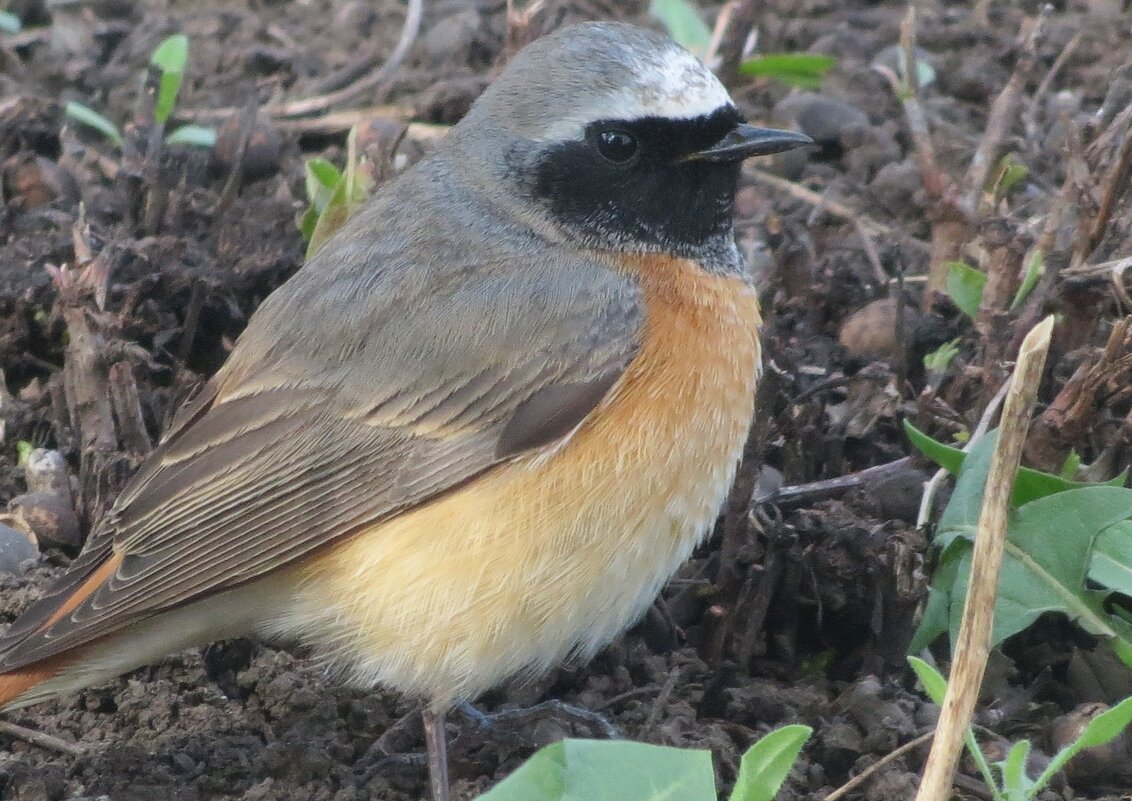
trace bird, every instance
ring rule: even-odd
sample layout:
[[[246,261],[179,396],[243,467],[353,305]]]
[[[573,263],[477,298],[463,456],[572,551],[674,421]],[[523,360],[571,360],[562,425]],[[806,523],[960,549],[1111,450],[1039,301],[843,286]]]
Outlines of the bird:
[[[806,135],[749,125],[717,78],[696,57],[663,34],[612,21],[563,26],[520,50],[434,151],[381,187],[301,268],[261,303],[221,368],[177,414],[162,440],[97,525],[67,571],[0,636],[0,709],[10,710],[77,691],[180,650],[246,634],[304,642],[338,679],[364,688],[389,687],[422,702],[432,798],[449,799],[444,715],[509,678],[542,674],[568,658],[587,659],[637,621],[711,527],[733,479],[751,425],[761,357],[758,293],[734,240],[733,209],[743,159],[806,145]]]

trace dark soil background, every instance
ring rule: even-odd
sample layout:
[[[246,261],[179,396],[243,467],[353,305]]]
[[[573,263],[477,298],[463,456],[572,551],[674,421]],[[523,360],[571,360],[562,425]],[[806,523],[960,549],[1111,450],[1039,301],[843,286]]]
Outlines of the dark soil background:
[[[719,526],[641,624],[587,665],[565,666],[539,683],[502,687],[478,703],[489,712],[555,698],[604,714],[627,738],[712,750],[721,788],[733,783],[740,753],[772,727],[799,721],[817,730],[780,798],[819,799],[932,725],[937,712],[915,689],[904,659],[930,569],[929,532],[915,527],[922,485],[933,470],[913,458],[899,424],[906,417],[941,438],[973,429],[1003,379],[1020,335],[1047,310],[1062,314],[1026,460],[1055,471],[1072,447],[1097,479],[1129,464],[1128,369],[1110,357],[1129,351],[1123,331],[1102,351],[1129,296],[1111,261],[1130,252],[1132,220],[1120,165],[1132,98],[1132,20],[1117,0],[1064,1],[1048,11],[1039,40],[1026,44],[1037,3],[919,3],[918,43],[936,78],[919,92],[935,152],[926,165],[883,68],[895,68],[903,3],[768,0],[738,3],[723,66],[736,100],[752,120],[805,129],[819,145],[748,168],[736,226],[766,299],[768,366],[746,463]],[[643,2],[551,0],[509,13],[504,0],[429,0],[419,35],[402,63],[374,88],[298,116],[283,104],[349,86],[392,52],[406,14],[394,0],[235,0],[231,3],[13,0],[24,30],[0,39],[0,502],[11,501],[0,538],[0,620],[11,620],[65,564],[188,395],[220,364],[257,304],[299,267],[305,248],[295,223],[305,205],[303,162],[314,154],[342,164],[346,128],[360,122],[359,142],[384,174],[401,169],[439,141],[518,45],[571,20],[615,17],[652,25]],[[341,688],[294,651],[240,640],[169,658],[104,686],[9,716],[10,721],[82,746],[81,755],[0,733],[0,800],[173,799],[420,799],[427,793],[422,763],[423,741],[413,703],[384,692]],[[993,655],[979,718],[984,739],[1029,737],[1048,754],[1079,714],[1132,693],[1129,672],[1062,620],[1049,617]],[[1028,244],[1044,235],[1050,269],[1027,304],[1011,315],[990,307],[973,322],[924,284],[930,261],[1013,259],[1012,281]],[[456,797],[470,799],[506,775],[542,743],[598,733],[559,716],[487,733],[456,713],[449,726]],[[155,44],[175,31],[190,35],[190,65],[177,116],[222,128],[215,151],[177,147],[146,157],[152,98],[140,80]],[[837,58],[818,92],[802,93],[773,80],[735,77],[729,66],[746,24],[757,28],[759,52],[812,51]],[[1128,798],[1132,752],[1124,740],[1074,767],[1045,798]],[[1029,168],[1021,182],[987,204],[968,169],[1003,91],[1013,91],[1018,104],[991,142],[992,166],[1008,151]],[[882,767],[849,797],[894,801],[913,797],[925,745]],[[66,100],[84,101],[126,128],[121,150],[63,116]],[[924,371],[922,356],[954,338],[960,354],[944,371]],[[966,764],[956,791],[964,798],[989,798]],[[983,206],[978,216],[956,215],[966,194]]]

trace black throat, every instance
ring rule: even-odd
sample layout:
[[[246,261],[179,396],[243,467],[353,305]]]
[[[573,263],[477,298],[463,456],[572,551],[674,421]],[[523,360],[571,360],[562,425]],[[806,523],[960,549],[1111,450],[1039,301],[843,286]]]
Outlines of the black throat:
[[[584,139],[557,144],[540,153],[530,189],[537,200],[547,205],[557,222],[581,234],[588,244],[624,248],[637,245],[646,250],[663,250],[689,256],[730,234],[740,163],[716,163],[686,158],[691,154],[716,144],[743,119],[733,107],[724,107],[708,115],[686,119],[650,117],[631,120],[603,120],[588,125]],[[638,139],[640,153],[630,164],[614,164],[599,156],[593,138],[611,126],[627,132]]]

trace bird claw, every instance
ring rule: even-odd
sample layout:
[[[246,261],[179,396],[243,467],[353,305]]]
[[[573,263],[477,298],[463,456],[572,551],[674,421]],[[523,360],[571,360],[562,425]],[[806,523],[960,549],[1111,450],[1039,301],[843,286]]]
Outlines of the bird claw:
[[[456,707],[477,729],[486,730],[504,728],[513,730],[523,725],[549,719],[585,727],[595,735],[607,739],[620,739],[620,732],[607,718],[599,713],[552,699],[524,708],[509,710],[488,714],[475,709],[471,704],[465,702]]]

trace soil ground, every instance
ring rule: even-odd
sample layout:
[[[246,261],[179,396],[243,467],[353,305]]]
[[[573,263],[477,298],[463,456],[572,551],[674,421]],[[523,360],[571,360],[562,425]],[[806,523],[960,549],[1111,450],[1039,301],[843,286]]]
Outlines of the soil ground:
[[[712,749],[721,788],[733,783],[740,754],[761,734],[784,723],[807,723],[816,732],[780,798],[818,799],[933,724],[937,710],[917,693],[903,659],[926,587],[927,536],[915,527],[921,484],[931,470],[913,460],[857,486],[790,495],[776,490],[851,474],[910,455],[899,422],[907,416],[940,435],[975,426],[989,377],[962,373],[978,360],[979,332],[946,302],[918,312],[934,220],[899,100],[872,63],[893,59],[905,6],[897,1],[770,0],[754,4],[760,52],[808,50],[837,58],[815,98],[768,79],[738,79],[732,93],[751,120],[805,128],[821,146],[758,166],[816,193],[818,203],[750,172],[739,197],[737,231],[764,294],[768,366],[746,464],[716,531],[675,578],[645,620],[587,665],[567,665],[539,682],[502,687],[477,704],[489,712],[554,698],[604,714],[625,736],[661,744]],[[0,38],[0,412],[0,502],[27,491],[19,443],[58,449],[74,471],[82,532],[105,509],[184,399],[219,366],[257,304],[301,265],[305,247],[295,223],[305,204],[303,162],[315,154],[342,164],[345,128],[325,113],[271,125],[261,113],[244,150],[239,109],[326,92],[326,80],[370,52],[384,58],[397,42],[404,6],[391,0],[236,0],[230,3],[13,0],[24,31]],[[427,794],[421,763],[392,755],[424,750],[414,702],[380,690],[344,689],[295,649],[242,640],[176,655],[101,687],[13,714],[9,720],[83,745],[78,757],[0,734],[0,801],[216,799],[416,800]],[[1132,99],[1130,21],[1118,2],[1058,3],[1022,84],[1023,121],[1009,126],[1003,148],[1020,154],[1030,170],[1003,206],[1006,218],[1038,227],[1065,173],[1056,127],[1063,120],[1096,120]],[[511,49],[543,30],[578,19],[615,18],[650,24],[643,3],[596,0],[553,1],[509,26],[504,0],[434,0],[408,58],[385,82],[341,107],[384,107],[364,138],[375,153],[402,121],[443,125],[457,121]],[[1038,11],[1034,3],[993,3],[986,21],[967,3],[927,3],[920,8],[919,44],[936,77],[921,93],[941,170],[961,176],[1020,57],[1022,24]],[[1055,723],[1080,703],[1121,698],[1130,684],[1093,644],[1053,618],[1011,641],[992,664],[982,722],[1003,738],[1030,737],[1047,752]],[[156,166],[137,155],[148,124],[139,78],[156,43],[174,31],[189,34],[192,51],[180,116],[235,108],[215,151],[170,147]],[[456,798],[469,800],[505,776],[542,743],[597,732],[558,717],[488,734],[453,714],[451,758]],[[1075,365],[1100,346],[1118,306],[1102,280],[1048,300],[1086,321],[1060,340],[1042,399],[1048,405]],[[42,542],[44,558],[32,567],[0,576],[0,622],[12,619],[75,554],[74,544]],[[1046,797],[1116,798],[1132,787],[1127,755],[1095,770],[1070,772]],[[1119,406],[1100,410],[1071,443],[1084,460],[1126,463]],[[926,752],[921,747],[888,764],[851,797],[890,801],[911,798]],[[65,100],[80,100],[126,127],[124,151],[63,117]],[[921,356],[957,336],[964,350],[943,380],[924,374]],[[1126,254],[1132,215],[1119,205],[1095,260]],[[436,145],[430,126],[411,126],[395,169]],[[90,374],[111,382],[113,415],[91,422]],[[1041,79],[1067,47],[1070,53],[1035,107]],[[853,313],[886,296],[894,299],[862,324]],[[74,361],[88,341],[98,357],[86,374]],[[51,270],[78,261],[94,265],[78,278]],[[962,780],[962,797],[988,797],[973,779]]]

